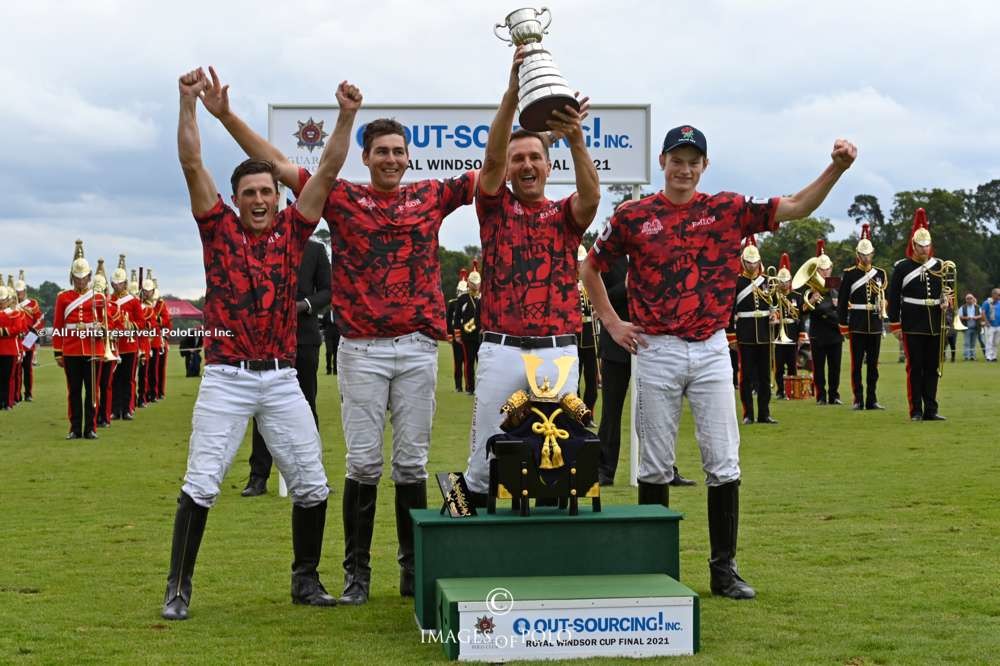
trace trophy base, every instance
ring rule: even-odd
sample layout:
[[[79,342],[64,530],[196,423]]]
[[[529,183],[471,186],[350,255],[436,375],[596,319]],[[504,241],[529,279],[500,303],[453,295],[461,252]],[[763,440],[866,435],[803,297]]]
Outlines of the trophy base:
[[[551,117],[552,112],[556,110],[562,110],[568,105],[579,111],[580,107],[579,101],[574,96],[563,94],[557,94],[541,97],[531,102],[522,108],[519,115],[519,123],[522,128],[535,132],[544,132],[550,129],[546,123]],[[545,92],[545,88],[531,93]]]

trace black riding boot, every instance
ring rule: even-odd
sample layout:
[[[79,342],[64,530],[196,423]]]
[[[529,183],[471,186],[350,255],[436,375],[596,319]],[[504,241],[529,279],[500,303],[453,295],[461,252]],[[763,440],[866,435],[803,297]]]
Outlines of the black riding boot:
[[[396,525],[398,544],[398,553],[397,557],[400,567],[400,595],[406,597],[414,597],[414,565],[415,561],[414,546],[414,532],[410,509],[427,509],[426,482],[421,482],[416,484],[400,485],[395,485],[395,503]]]
[[[296,505],[292,506],[292,539],[294,556],[291,581],[291,596],[294,604],[318,606],[334,606],[338,601],[326,591],[320,580],[317,570],[321,556],[327,506],[327,500],[318,504],[309,508]]]
[[[638,504],[642,505],[647,504],[661,504],[666,507],[669,507],[669,484],[655,484],[638,481]]]
[[[187,620],[192,590],[192,579],[197,556],[207,520],[208,508],[197,505],[187,494],[182,492],[178,499],[178,505],[175,518],[171,554],[171,561],[164,603],[161,615],[165,620]]]
[[[344,591],[338,602],[345,605],[360,605],[367,602],[369,593],[371,575],[370,560],[370,552],[373,530],[378,486],[363,484],[351,479],[345,479],[343,506],[343,514],[345,541],[344,577]]]
[[[751,599],[755,597],[755,591],[739,576],[735,559],[739,517],[739,480],[708,488],[708,517],[711,552],[710,564],[711,588],[712,594],[735,599]]]

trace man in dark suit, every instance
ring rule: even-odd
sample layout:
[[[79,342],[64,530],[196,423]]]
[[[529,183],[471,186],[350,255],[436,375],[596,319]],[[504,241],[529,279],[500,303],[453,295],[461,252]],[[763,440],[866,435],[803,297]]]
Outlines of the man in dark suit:
[[[613,485],[620,451],[622,413],[631,377],[631,354],[616,343],[606,329],[601,327],[598,346],[601,368],[602,411],[598,434],[601,444],[601,453],[599,469],[599,481],[602,486]],[[609,271],[601,275],[612,306],[619,317],[627,321],[629,317],[626,278],[628,271],[628,257],[620,257]],[[673,481],[669,485],[680,486],[695,485],[694,481],[684,478],[675,465]]]
[[[297,350],[295,367],[300,388],[310,407],[318,428],[318,417],[316,409],[317,379],[319,360],[319,348],[323,340],[319,325],[319,313],[329,307],[331,296],[331,267],[324,245],[311,239],[306,245],[299,270],[296,299],[298,315],[297,324]],[[254,420],[253,431],[253,450],[249,461],[251,470],[249,481],[241,494],[245,497],[259,496],[266,493],[268,480],[271,469],[272,458]]]
[[[321,327],[323,331],[325,351],[326,367],[326,375],[337,375],[337,350],[340,338],[340,333],[332,307],[323,316],[321,320]]]

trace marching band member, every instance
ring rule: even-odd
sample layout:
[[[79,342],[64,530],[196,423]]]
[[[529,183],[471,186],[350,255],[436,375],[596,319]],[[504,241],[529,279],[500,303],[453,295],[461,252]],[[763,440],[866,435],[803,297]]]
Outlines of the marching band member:
[[[454,379],[456,392],[463,393],[464,363],[464,350],[462,345],[461,324],[456,317],[458,299],[464,294],[468,292],[468,285],[467,281],[468,271],[462,268],[459,275],[460,279],[456,288],[456,297],[447,302],[446,320],[453,357]]]
[[[22,368],[22,381],[24,400],[31,403],[33,396],[33,387],[34,381],[33,368],[38,332],[42,330],[44,325],[44,316],[37,300],[27,297],[26,291],[25,272],[21,269],[15,286],[18,307],[27,315],[29,321],[29,333],[34,332],[32,344],[22,346],[23,356],[21,364]]]
[[[868,224],[864,224],[856,249],[857,263],[844,271],[838,299],[838,310],[841,332],[848,334],[851,363],[851,378],[854,410],[877,410],[884,409],[877,401],[878,362],[883,329],[882,318],[885,291],[888,286],[887,274],[883,269],[871,266],[874,252]],[[867,369],[864,385],[861,376],[862,362]]]
[[[466,392],[473,395],[475,391],[475,384],[476,366],[481,333],[480,329],[481,275],[478,269],[478,262],[473,261],[473,267],[467,278],[467,292],[457,297],[456,305],[455,323],[459,331],[463,353],[463,363]]]
[[[906,356],[906,361],[909,413],[912,421],[942,421],[947,419],[938,412],[937,393],[941,352],[942,318],[948,302],[944,279],[948,270],[954,271],[954,264],[934,257],[932,241],[924,208],[917,208],[905,258],[896,262],[889,282],[888,311],[891,332],[901,339]]]
[[[118,315],[112,324],[112,329],[119,335],[115,339],[119,361],[115,370],[113,379],[111,416],[116,419],[129,420],[134,419],[134,404],[136,388],[136,377],[139,342],[135,334],[136,328],[142,317],[142,311],[139,299],[128,291],[129,282],[124,253],[119,256],[118,268],[112,273],[111,284],[114,293],[110,300],[118,311]]]
[[[813,367],[813,380],[817,404],[842,404],[839,393],[840,370],[843,338],[839,326],[839,320],[833,300],[833,291],[828,284],[825,291],[810,290],[806,302],[806,307],[810,310],[809,319],[809,336]],[[827,282],[833,271],[832,260],[824,253],[825,241],[821,238],[817,242],[816,260],[818,265],[817,274]]]
[[[757,396],[757,422],[767,424],[778,423],[770,416],[769,407],[770,396],[771,339],[770,323],[775,314],[766,276],[762,272],[760,255],[753,234],[747,238],[740,256],[741,270],[736,283],[736,296],[734,304],[735,333],[739,351],[740,381],[739,390],[743,411],[743,424],[754,424],[753,393]]]
[[[592,305],[582,282],[578,281],[582,319],[582,325],[577,337],[577,347],[579,362],[579,388],[583,388],[585,382],[586,388],[582,390],[582,400],[592,414],[596,404],[598,391],[598,357],[596,325],[596,321],[593,316]],[[577,255],[578,264],[582,264],[588,253],[584,246],[580,244]]]
[[[77,240],[69,277],[74,288],[60,292],[57,297],[54,310],[53,348],[57,364],[64,369],[67,381],[68,413],[71,428],[65,439],[97,439],[96,428],[95,374],[96,368],[92,361],[104,354],[103,339],[98,337],[99,323],[103,317],[104,300],[91,289],[92,270],[84,256],[83,241]]]
[[[787,400],[792,398],[785,391],[784,375],[797,376],[797,361],[799,344],[805,337],[801,324],[802,313],[804,312],[802,294],[792,289],[792,277],[790,259],[788,253],[783,253],[776,276],[778,293],[777,302],[779,322],[774,327],[774,338],[775,377],[777,398]],[[783,330],[785,337],[780,336]]]

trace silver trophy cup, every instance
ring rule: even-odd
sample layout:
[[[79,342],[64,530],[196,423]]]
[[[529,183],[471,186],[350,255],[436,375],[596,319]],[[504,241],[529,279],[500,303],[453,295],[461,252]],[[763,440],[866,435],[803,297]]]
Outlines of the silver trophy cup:
[[[532,8],[522,8],[509,13],[504,22],[495,25],[494,34],[501,40],[512,46],[524,46],[524,59],[519,70],[519,123],[522,128],[537,132],[549,130],[546,123],[554,110],[561,110],[568,104],[579,111],[579,103],[547,50],[542,47],[541,40],[551,22],[551,13],[545,6],[539,10]],[[509,38],[497,31],[506,27]],[[543,25],[540,19],[543,15],[546,19]]]

